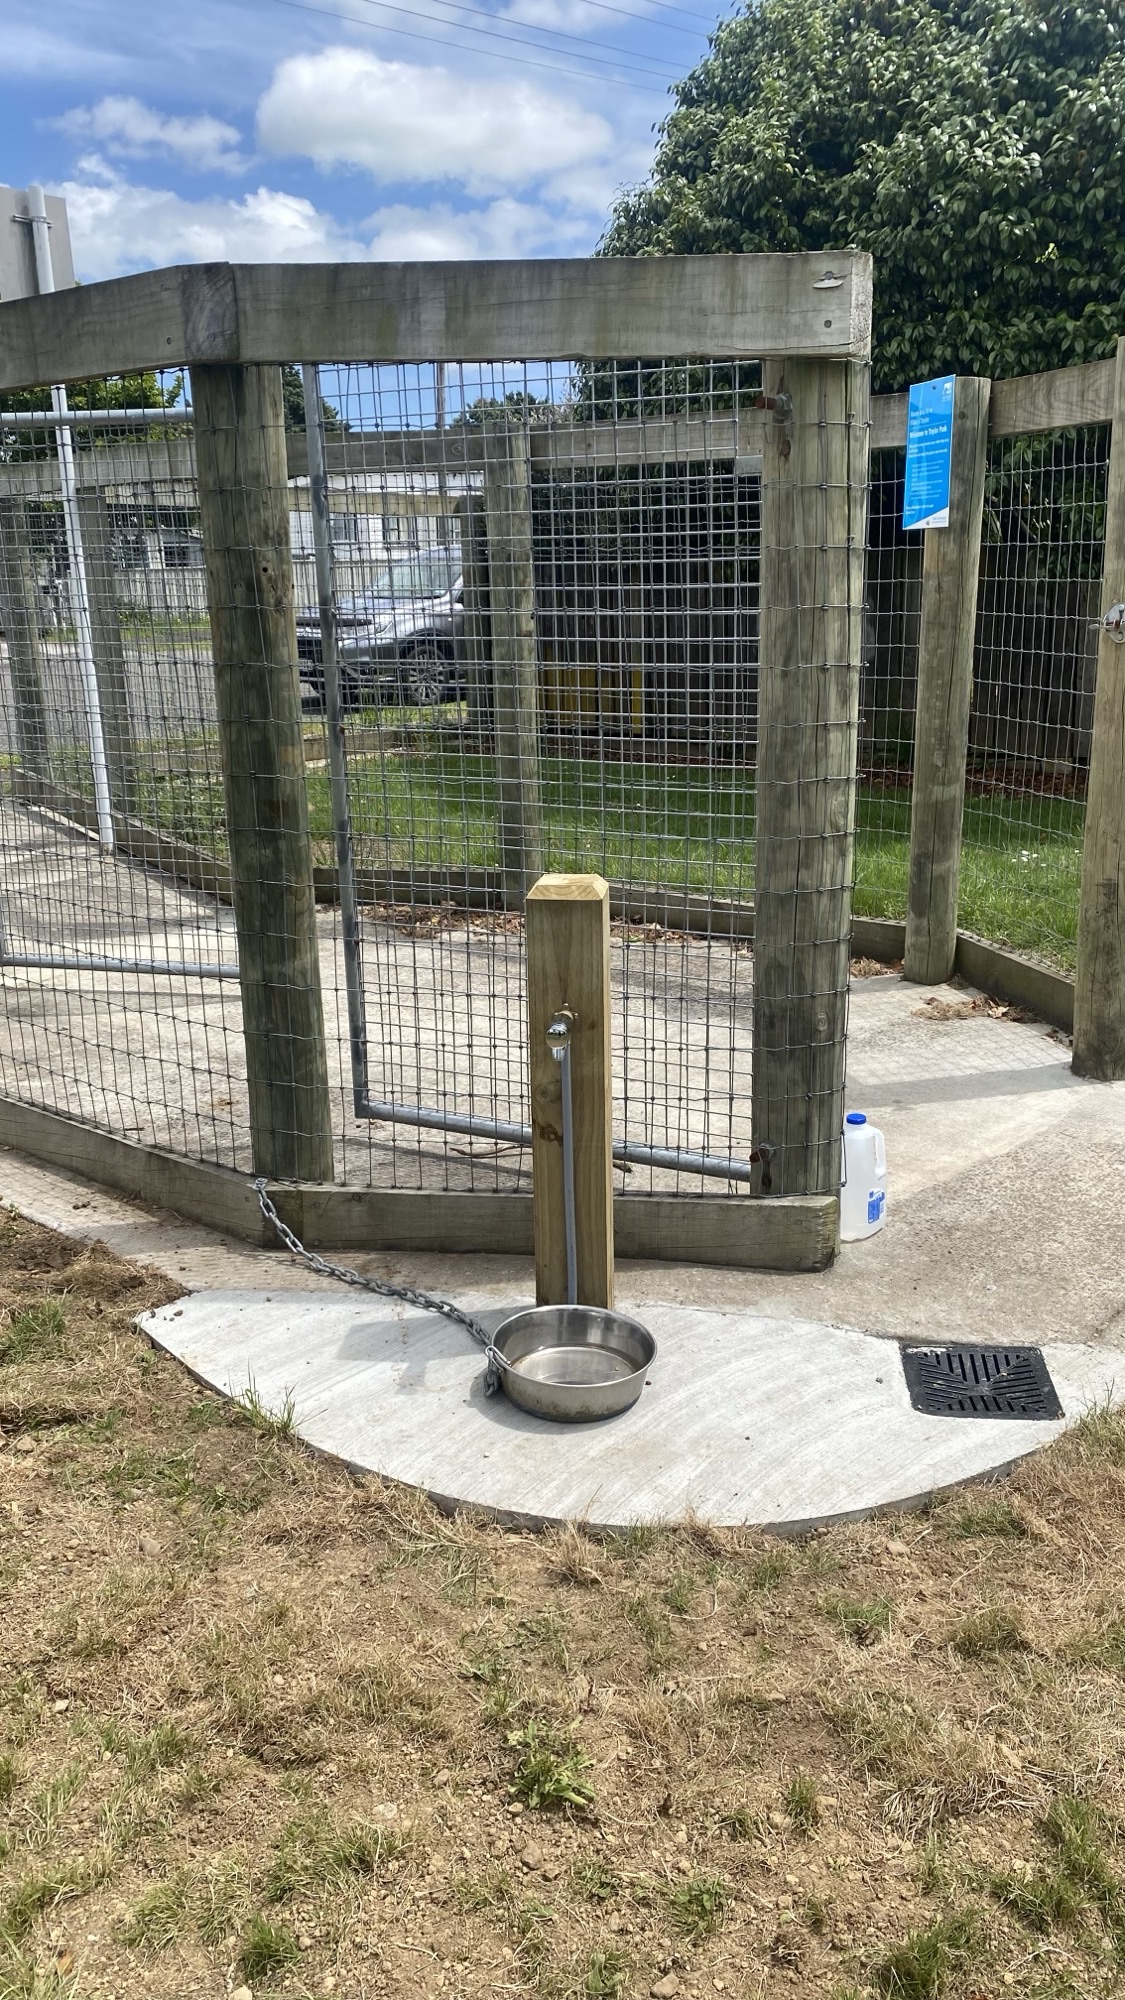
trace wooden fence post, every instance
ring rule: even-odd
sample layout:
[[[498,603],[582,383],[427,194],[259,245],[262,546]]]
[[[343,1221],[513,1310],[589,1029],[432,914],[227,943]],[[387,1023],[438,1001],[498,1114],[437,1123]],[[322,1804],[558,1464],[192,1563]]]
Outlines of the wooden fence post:
[[[1125,644],[1103,629],[1099,638],[1079,909],[1073,1035],[1073,1068],[1076,1074],[1109,1081],[1125,1080]],[[1118,341],[1112,430],[1107,484],[1102,599],[1102,615],[1125,600],[1125,338]]]
[[[133,814],[136,807],[136,767],[125,658],[115,586],[110,515],[107,502],[100,491],[80,488],[77,501],[84,553],[89,613],[112,810],[125,815]]]
[[[501,880],[505,907],[519,910],[543,866],[538,738],[538,678],[535,622],[529,451],[525,431],[515,423],[487,431],[488,462],[483,486],[487,536]]]
[[[948,527],[925,530],[919,643],[904,976],[913,982],[940,983],[952,975],[956,951],[959,878],[986,466],[991,383],[986,379],[958,377],[955,385]]]
[[[752,1124],[754,1145],[772,1147],[771,1191],[778,1194],[834,1193],[839,1188],[852,877],[869,447],[869,368],[865,362],[799,360],[766,362],[763,383],[771,412],[762,462],[761,617],[753,1020]]]
[[[254,1171],[272,1178],[325,1181],[333,1177],[332,1130],[317,942],[293,605],[281,377],[278,367],[209,365],[191,369],[199,490],[243,1007]]]
[[[547,1026],[563,1007],[573,1016],[570,1065],[573,1114],[578,1300],[584,1304],[609,1307],[613,1304],[613,1222],[609,972],[609,888],[600,875],[544,875],[531,887],[526,904],[528,1015],[536,1294],[539,1305],[567,1301],[561,1118],[561,1066],[552,1056],[547,1039]]]
[[[25,782],[25,797],[40,797],[42,781],[49,777],[49,744],[38,619],[38,601],[28,536],[28,518],[24,501],[0,496],[0,622],[7,642],[14,712],[16,745]]]

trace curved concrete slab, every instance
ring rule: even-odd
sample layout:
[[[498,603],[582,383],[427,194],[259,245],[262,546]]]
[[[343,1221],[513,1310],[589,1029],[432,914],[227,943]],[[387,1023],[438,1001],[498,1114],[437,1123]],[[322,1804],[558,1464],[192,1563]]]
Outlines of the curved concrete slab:
[[[424,1490],[444,1506],[472,1505],[504,1519],[540,1525],[576,1518],[605,1529],[694,1517],[718,1525],[752,1524],[789,1532],[872,1511],[916,1504],[945,1486],[994,1474],[1047,1442],[1085,1410],[1125,1392],[1125,1347],[1049,1344],[1044,1351],[1066,1415],[1061,1424],[930,1418],[911,1409],[896,1341],[821,1322],[661,1305],[642,1311],[660,1347],[648,1384],[634,1410],[601,1425],[546,1425],[483,1393],[483,1360],[467,1336],[443,1319],[377,1298],[292,1291],[211,1290],[142,1316],[139,1327],[208,1384],[235,1397],[251,1383],[269,1408],[292,1396],[297,1430],[306,1442],[355,1466]],[[496,1306],[495,1295],[458,1299],[493,1327],[520,1302]],[[935,1325],[928,1338],[955,1337]]]

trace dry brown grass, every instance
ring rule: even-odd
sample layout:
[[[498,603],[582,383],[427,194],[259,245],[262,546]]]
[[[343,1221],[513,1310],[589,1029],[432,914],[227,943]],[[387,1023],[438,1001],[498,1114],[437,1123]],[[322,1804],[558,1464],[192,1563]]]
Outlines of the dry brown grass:
[[[1125,1421],[1101,1412],[1002,1488],[957,1495],[922,1516],[852,1525],[790,1545],[694,1525],[593,1541],[575,1527],[538,1538],[439,1514],[420,1497],[350,1476],[203,1391],[133,1331],[133,1314],[170,1295],[164,1280],[7,1215],[0,1232],[0,2000],[218,1998],[242,1982],[255,1993],[413,2000],[524,1993],[559,2000],[665,1993],[693,1996],[1081,1996],[1119,1991],[1125,1959],[1125,1702]]]

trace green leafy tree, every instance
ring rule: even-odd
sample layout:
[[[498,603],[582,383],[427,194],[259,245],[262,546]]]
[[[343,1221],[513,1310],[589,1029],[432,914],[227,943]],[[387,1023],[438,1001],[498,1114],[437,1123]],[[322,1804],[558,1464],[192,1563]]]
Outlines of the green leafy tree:
[[[287,363],[282,366],[282,383],[285,429],[292,431],[302,431],[306,428],[303,378],[297,364]],[[322,397],[325,430],[328,434],[339,433],[349,426],[342,425],[337,407],[327,399]]]
[[[764,0],[717,30],[709,54],[676,90],[677,105],[663,126],[651,182],[621,196],[601,248],[609,255],[857,248],[873,252],[875,270],[875,387],[886,391],[945,371],[1010,376],[1107,355],[1125,321],[1125,0]]]
[[[481,396],[468,404],[450,420],[448,428],[478,428],[523,416],[530,428],[543,426],[557,419],[562,412],[547,399],[526,391],[510,391],[501,398],[494,396]]]
[[[182,399],[183,381],[182,374],[159,375],[153,370],[67,384],[67,398],[71,411],[96,410],[176,409]],[[0,462],[18,462],[50,455],[55,449],[53,430],[5,427],[0,422]],[[123,423],[120,428],[115,425],[75,432],[81,446],[145,437],[166,435],[159,426],[140,431]],[[30,414],[51,410],[51,389],[45,386],[23,391],[3,393],[4,410]]]

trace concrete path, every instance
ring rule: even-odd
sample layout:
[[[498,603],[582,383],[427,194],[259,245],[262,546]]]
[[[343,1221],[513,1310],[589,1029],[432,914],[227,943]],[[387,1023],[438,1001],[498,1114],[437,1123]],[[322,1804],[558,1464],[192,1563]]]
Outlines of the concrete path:
[[[466,1334],[439,1317],[373,1297],[231,1290],[203,1292],[142,1317],[142,1328],[209,1385],[236,1396],[250,1388],[272,1410],[291,1406],[300,1436],[352,1465],[422,1488],[444,1505],[472,1504],[500,1517],[536,1526],[577,1518],[602,1529],[695,1518],[718,1525],[750,1523],[789,1532],[880,1508],[910,1505],[953,1483],[994,1473],[1059,1433],[1064,1424],[926,1417],[910,1408],[898,1343],[827,1324],[663,1306],[645,1312],[659,1349],[640,1402],[619,1418],[580,1426],[545,1423],[484,1392],[482,1356]],[[1125,1348],[1049,1347],[1047,1360],[1068,1421],[1125,1386]],[[472,1311],[487,1306],[483,1297],[461,1296]],[[505,1314],[494,1307],[483,1316],[492,1328]]]

